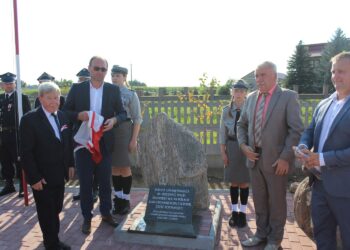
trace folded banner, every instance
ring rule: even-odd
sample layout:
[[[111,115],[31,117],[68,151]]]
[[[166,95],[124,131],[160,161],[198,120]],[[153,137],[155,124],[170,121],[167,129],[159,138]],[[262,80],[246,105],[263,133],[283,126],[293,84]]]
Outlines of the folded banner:
[[[88,111],[89,121],[84,121],[81,125],[78,131],[74,137],[74,141],[79,144],[74,150],[74,152],[82,148],[87,148],[92,155],[92,158],[95,163],[99,163],[102,159],[102,155],[100,149],[99,142],[103,134],[103,125],[104,117],[92,111]]]

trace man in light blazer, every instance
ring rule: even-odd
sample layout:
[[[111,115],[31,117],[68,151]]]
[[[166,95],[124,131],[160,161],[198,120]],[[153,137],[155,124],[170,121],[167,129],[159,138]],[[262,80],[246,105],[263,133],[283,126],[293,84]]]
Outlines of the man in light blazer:
[[[73,125],[73,135],[75,135],[83,121],[89,121],[88,111],[93,111],[104,117],[103,135],[99,143],[102,155],[102,159],[100,163],[95,163],[89,150],[85,148],[81,148],[75,152],[75,157],[78,173],[80,185],[80,190],[81,208],[84,221],[81,229],[84,234],[89,234],[91,231],[91,224],[93,205],[93,196],[92,187],[94,170],[97,176],[99,189],[100,209],[103,221],[114,227],[118,225],[114,220],[111,214],[112,203],[111,198],[111,153],[113,149],[114,139],[113,133],[111,129],[116,125],[121,123],[127,119],[126,112],[123,107],[119,88],[116,86],[104,81],[108,68],[107,60],[101,57],[95,56],[90,59],[88,70],[92,79],[78,84],[73,84],[69,92],[63,109],[68,115]]]
[[[293,91],[280,88],[277,84],[277,72],[275,64],[269,62],[265,62],[257,66],[255,73],[256,81],[258,90],[254,91],[248,96],[241,115],[237,128],[239,145],[247,158],[247,166],[250,170],[254,205],[255,206],[257,230],[254,236],[242,242],[242,246],[255,246],[263,242],[267,241],[266,250],[279,248],[283,237],[285,221],[286,221],[286,187],[288,174],[293,164],[294,155],[292,147],[299,139],[303,129],[300,113],[300,108],[297,97],[297,93]]]
[[[58,110],[60,98],[60,88],[54,83],[42,83],[39,87],[39,98],[41,105],[36,109],[26,114],[22,117],[20,125],[21,149],[21,162],[28,182],[32,188],[39,222],[43,235],[45,249],[52,250],[64,249],[68,250],[72,248],[59,240],[59,231],[60,225],[59,214],[62,210],[63,204],[65,179],[74,177],[74,163],[72,150],[71,131],[68,118],[62,112]]]
[[[336,229],[338,225],[340,229],[343,249],[350,249],[350,143],[350,52],[344,52],[337,55],[331,59],[332,65],[332,81],[336,91],[328,98],[320,102],[316,108],[310,125],[303,134],[299,143],[299,149],[302,144],[308,148],[303,150],[304,156],[297,154],[297,157],[304,162],[304,166],[316,174],[310,176],[311,180],[312,190],[311,210],[314,234],[318,250],[329,249],[336,249]]]

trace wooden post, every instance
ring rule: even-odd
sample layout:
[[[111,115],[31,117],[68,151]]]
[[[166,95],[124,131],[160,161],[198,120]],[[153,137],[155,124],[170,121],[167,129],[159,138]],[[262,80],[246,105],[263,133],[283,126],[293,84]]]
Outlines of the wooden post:
[[[325,83],[323,85],[323,94],[325,97],[328,96],[329,92],[329,85]]]
[[[293,86],[293,90],[297,92],[298,94],[299,92],[299,85],[295,84]]]

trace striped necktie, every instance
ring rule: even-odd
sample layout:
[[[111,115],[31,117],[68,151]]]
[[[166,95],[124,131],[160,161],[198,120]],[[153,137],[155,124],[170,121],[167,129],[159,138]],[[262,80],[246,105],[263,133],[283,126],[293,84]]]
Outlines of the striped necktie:
[[[62,140],[62,136],[60,130],[60,126],[59,121],[57,115],[58,114],[52,113],[51,114],[54,118],[54,120],[56,124],[58,130],[59,136],[58,140],[59,139]]]
[[[266,98],[266,96],[269,94],[267,93],[263,93],[261,96],[261,100],[259,104],[258,108],[255,115],[254,134],[255,142],[255,146],[260,147],[261,147],[262,141],[262,132],[263,118],[263,114]]]

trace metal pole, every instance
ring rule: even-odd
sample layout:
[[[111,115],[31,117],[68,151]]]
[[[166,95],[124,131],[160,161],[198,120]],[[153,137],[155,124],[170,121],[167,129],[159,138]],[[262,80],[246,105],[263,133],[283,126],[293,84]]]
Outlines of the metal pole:
[[[18,121],[19,123],[23,115],[22,96],[21,80],[20,73],[20,67],[19,46],[19,42],[18,25],[17,4],[17,0],[13,0],[14,18],[15,39],[16,55],[16,59],[17,79],[17,87],[16,85],[17,91],[17,107],[18,117]],[[22,180],[24,194],[25,206],[28,206],[28,194],[27,183],[26,183],[24,171],[22,169]],[[18,144],[19,140],[17,140],[17,150],[19,156],[19,149]],[[18,137],[18,132],[17,135]]]

